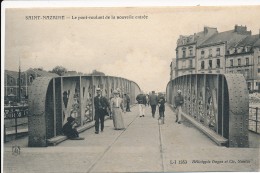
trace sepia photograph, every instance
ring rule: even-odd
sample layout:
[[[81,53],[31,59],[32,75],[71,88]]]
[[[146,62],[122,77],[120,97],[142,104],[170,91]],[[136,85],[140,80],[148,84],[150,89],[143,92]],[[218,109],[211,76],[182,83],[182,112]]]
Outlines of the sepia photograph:
[[[42,6],[32,5],[13,6],[8,4],[2,4],[1,50],[1,143],[2,171],[6,173],[35,173],[138,172],[260,172],[260,166],[260,35],[260,5],[203,6],[199,4],[195,6],[113,6],[105,7],[77,5],[63,6],[59,2],[52,6],[48,3]]]

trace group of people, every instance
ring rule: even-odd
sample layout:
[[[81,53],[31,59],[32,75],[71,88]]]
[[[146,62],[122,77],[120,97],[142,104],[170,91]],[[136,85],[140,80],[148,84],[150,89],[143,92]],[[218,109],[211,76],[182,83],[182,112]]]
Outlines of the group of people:
[[[152,91],[151,95],[147,97],[148,96],[142,93],[138,95],[137,95],[136,99],[138,103],[139,107],[139,115],[140,117],[144,117],[145,115],[145,109],[146,105],[151,106],[152,117],[155,118],[156,107],[158,106],[159,108],[159,119],[164,118],[165,106],[165,101],[166,103],[164,96],[161,94],[158,95],[158,97],[155,93],[155,91]]]
[[[104,120],[106,115],[112,116],[114,126],[116,130],[120,130],[125,129],[123,117],[123,113],[130,112],[130,97],[126,94],[124,94],[126,103],[126,110],[124,110],[124,100],[120,97],[120,93],[117,89],[113,91],[114,97],[111,98],[110,103],[107,98],[101,95],[101,89],[97,87],[96,92],[97,95],[94,97],[95,117],[94,116],[95,124],[95,133],[99,135],[99,124],[101,127],[100,129],[102,133],[104,129]],[[138,103],[139,109],[139,116],[144,118],[145,114],[145,108],[148,103],[151,107],[152,117],[155,118],[156,107],[159,106],[159,116],[158,120],[163,119],[163,123],[164,121],[165,104],[166,100],[162,94],[156,95],[154,90],[151,94],[147,100],[147,96],[143,93],[137,95],[136,99]],[[85,139],[80,137],[79,138],[79,134],[77,130],[76,131],[77,124],[74,117],[67,117],[67,123],[64,125],[62,130],[64,135],[71,139],[75,139],[80,140]],[[183,96],[181,94],[181,90],[178,90],[176,95],[174,99],[174,107],[176,111],[176,123],[181,124],[181,108],[184,102]]]
[[[95,114],[94,118],[95,122],[95,134],[99,134],[99,128],[102,133],[104,130],[104,120],[107,115],[112,117],[115,130],[120,130],[125,129],[123,118],[123,113],[128,112],[130,112],[130,98],[128,94],[124,94],[125,101],[126,105],[126,110],[124,110],[124,100],[118,95],[120,95],[120,91],[118,90],[114,90],[113,92],[113,96],[110,101],[105,97],[101,95],[101,89],[97,87],[96,91],[96,95],[94,98],[94,102]],[[81,140],[85,138],[80,138],[76,128],[78,126],[77,123],[74,118],[70,116],[70,117],[67,118],[67,123],[63,126],[62,130],[64,135],[65,135],[70,139]]]
[[[123,113],[128,112],[130,112],[130,97],[126,94],[124,94],[124,95],[126,99],[126,110],[124,110],[124,100],[118,95],[120,95],[120,91],[118,90],[114,90],[113,93],[114,97],[111,98],[110,103],[107,99],[107,98],[101,95],[101,89],[99,88],[97,88],[96,93],[97,91],[97,95],[94,99],[95,115],[95,133],[98,134],[99,132],[99,124],[101,124],[101,132],[103,132],[104,128],[104,118],[106,115],[110,115],[112,114],[113,123],[115,128],[115,130],[120,130],[125,129],[123,118]]]
[[[138,103],[139,107],[139,115],[140,117],[144,117],[145,115],[145,109],[146,105],[151,106],[152,117],[155,118],[156,107],[158,106],[159,108],[159,116],[158,120],[161,119],[163,120],[163,124],[164,123],[164,119],[165,115],[164,116],[165,108],[165,103],[166,101],[163,95],[159,93],[158,97],[155,93],[155,91],[152,91],[151,96],[150,94],[148,98],[147,97],[146,95],[142,93],[137,96],[136,99]],[[182,93],[181,90],[177,90],[177,94],[174,98],[174,108],[176,112],[176,118],[175,122],[179,124],[181,124],[181,116],[182,106],[184,102],[184,99],[181,93]]]

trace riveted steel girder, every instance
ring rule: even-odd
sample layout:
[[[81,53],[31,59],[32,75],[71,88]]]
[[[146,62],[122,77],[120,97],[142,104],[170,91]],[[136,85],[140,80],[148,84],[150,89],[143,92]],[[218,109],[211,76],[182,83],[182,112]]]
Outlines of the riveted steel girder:
[[[205,127],[216,134],[228,139],[227,146],[232,147],[248,147],[248,125],[249,103],[249,96],[245,78],[240,74],[191,74],[178,77],[168,83],[166,90],[168,103],[174,105],[174,96],[176,96],[178,88],[181,90],[184,97],[184,102],[182,110],[185,115],[188,115]]]
[[[122,97],[124,93],[128,93],[133,104],[138,93],[140,93],[140,87],[134,82],[123,78],[110,76],[64,76],[52,78],[41,77],[37,78],[29,88],[29,146],[34,147],[40,147],[47,146],[47,139],[49,139],[62,134],[62,127],[66,122],[68,117],[71,116],[75,118],[79,126],[82,126],[92,121],[95,113],[93,103],[96,92],[95,91],[98,87],[102,89],[102,95],[109,99],[113,96],[112,94],[115,89],[119,89]]]

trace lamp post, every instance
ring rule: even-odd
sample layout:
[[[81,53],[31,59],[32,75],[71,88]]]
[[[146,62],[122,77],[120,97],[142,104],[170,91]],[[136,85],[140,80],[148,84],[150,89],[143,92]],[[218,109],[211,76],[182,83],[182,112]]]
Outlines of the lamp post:
[[[19,67],[18,80],[18,86],[19,84],[18,91],[18,103],[22,102],[21,101],[21,73],[20,60],[20,56],[19,58]]]

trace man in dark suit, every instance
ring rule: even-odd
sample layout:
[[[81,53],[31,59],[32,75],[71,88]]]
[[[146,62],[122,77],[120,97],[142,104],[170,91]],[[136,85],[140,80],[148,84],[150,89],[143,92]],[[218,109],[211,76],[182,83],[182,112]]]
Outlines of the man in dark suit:
[[[155,96],[155,91],[152,91],[152,93],[149,98],[150,106],[151,104],[152,117],[154,118],[155,117],[156,107],[158,103],[158,98],[156,94]]]
[[[158,97],[158,101],[159,111],[159,116],[158,121],[160,118],[162,122],[164,125],[164,119],[165,105],[165,99],[163,95],[161,93]]]
[[[126,105],[126,112],[131,112],[130,109],[130,98],[128,94],[123,94],[125,95]]]
[[[103,132],[104,128],[104,119],[105,115],[108,115],[108,111],[106,110],[110,110],[110,106],[108,101],[107,98],[103,97],[101,94],[101,89],[99,88],[96,89],[97,96],[95,97],[94,98],[95,115],[94,120],[95,118],[95,133],[98,134],[99,132],[99,120],[101,124],[101,132]]]

